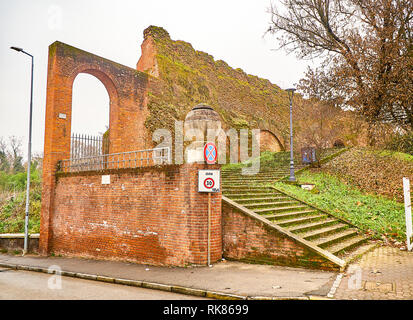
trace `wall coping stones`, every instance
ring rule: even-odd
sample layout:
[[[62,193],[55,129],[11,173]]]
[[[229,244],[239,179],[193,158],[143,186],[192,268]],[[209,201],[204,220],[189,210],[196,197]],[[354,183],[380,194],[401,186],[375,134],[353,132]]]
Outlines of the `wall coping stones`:
[[[19,239],[24,239],[24,233],[8,233],[4,234],[0,234],[0,239],[14,239],[12,238]],[[38,233],[34,233],[36,234],[29,234],[29,238],[32,239],[39,239],[40,234]]]

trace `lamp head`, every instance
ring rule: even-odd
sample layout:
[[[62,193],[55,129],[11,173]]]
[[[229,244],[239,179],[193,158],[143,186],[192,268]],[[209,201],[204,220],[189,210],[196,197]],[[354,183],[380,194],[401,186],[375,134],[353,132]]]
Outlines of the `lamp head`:
[[[12,46],[12,47],[9,48],[19,52],[22,52],[24,50],[21,48]]]
[[[296,92],[296,88],[289,88],[285,90],[290,93],[290,92],[294,93],[295,90]]]

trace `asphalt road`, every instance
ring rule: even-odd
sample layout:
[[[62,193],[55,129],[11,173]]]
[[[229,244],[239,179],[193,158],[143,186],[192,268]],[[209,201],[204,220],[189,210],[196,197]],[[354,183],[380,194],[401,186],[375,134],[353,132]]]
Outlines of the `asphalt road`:
[[[204,299],[191,296],[162,291],[101,282],[67,277],[61,277],[61,283],[57,280],[55,275],[33,272],[0,268],[0,300],[10,299],[11,300],[56,300],[94,300],[98,299],[123,300],[183,300]]]

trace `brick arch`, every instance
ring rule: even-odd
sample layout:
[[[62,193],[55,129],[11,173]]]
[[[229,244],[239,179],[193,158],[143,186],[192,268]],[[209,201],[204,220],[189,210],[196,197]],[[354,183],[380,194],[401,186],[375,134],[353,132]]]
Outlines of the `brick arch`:
[[[263,151],[270,151],[275,152],[284,151],[285,149],[284,145],[283,144],[279,138],[271,131],[267,129],[261,129],[260,138],[260,150]]]
[[[107,91],[110,99],[110,103],[117,104],[118,102],[118,89],[120,85],[117,80],[112,74],[108,73],[108,70],[103,70],[98,64],[86,63],[88,64],[83,64],[75,67],[69,75],[68,81],[70,81],[73,89],[73,84],[76,78],[80,74],[88,74],[93,76],[99,80],[103,84]]]
[[[105,87],[107,91],[110,98],[110,101],[114,103],[118,103],[118,94],[117,90],[118,84],[115,84],[115,80],[112,75],[106,73],[105,71],[99,70],[97,66],[93,68],[90,64],[86,65],[82,65],[78,67],[74,70],[70,76],[71,81],[73,86],[74,81],[78,75],[82,73],[91,75],[98,79]]]
[[[100,70],[98,65],[94,66],[89,64],[84,64],[86,65],[81,65],[74,69],[69,78],[69,81],[71,81],[72,95],[73,97],[73,86],[76,79],[79,74],[87,74],[91,75],[101,82],[105,88],[108,94],[109,98],[109,128],[117,126],[119,104],[118,91],[117,87],[120,85],[115,84],[115,80],[112,75]],[[109,131],[109,142],[116,137]],[[108,152],[113,152],[110,148]],[[73,105],[70,103],[71,107]],[[70,126],[72,124],[70,121]]]
[[[70,155],[70,145],[73,83],[77,75],[81,73],[86,73],[94,76],[103,83],[109,95],[110,107],[109,125],[111,129],[109,138],[110,142],[109,153],[123,152],[144,149],[149,135],[145,126],[145,121],[148,114],[147,103],[147,88],[152,80],[144,73],[60,42],[55,42],[49,46],[46,107],[43,174],[41,227],[39,247],[40,253],[46,254],[50,252],[49,241],[52,237],[50,225],[54,196],[53,191],[56,183],[55,174],[59,160],[68,159]]]

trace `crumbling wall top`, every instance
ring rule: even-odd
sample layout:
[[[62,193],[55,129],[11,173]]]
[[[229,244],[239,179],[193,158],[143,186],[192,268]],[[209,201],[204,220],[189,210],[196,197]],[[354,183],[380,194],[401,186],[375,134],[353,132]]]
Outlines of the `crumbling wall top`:
[[[144,39],[146,39],[150,36],[151,36],[155,39],[161,39],[163,38],[171,40],[169,39],[171,39],[169,34],[164,28],[152,25],[150,26],[144,30],[143,35],[144,33]]]

